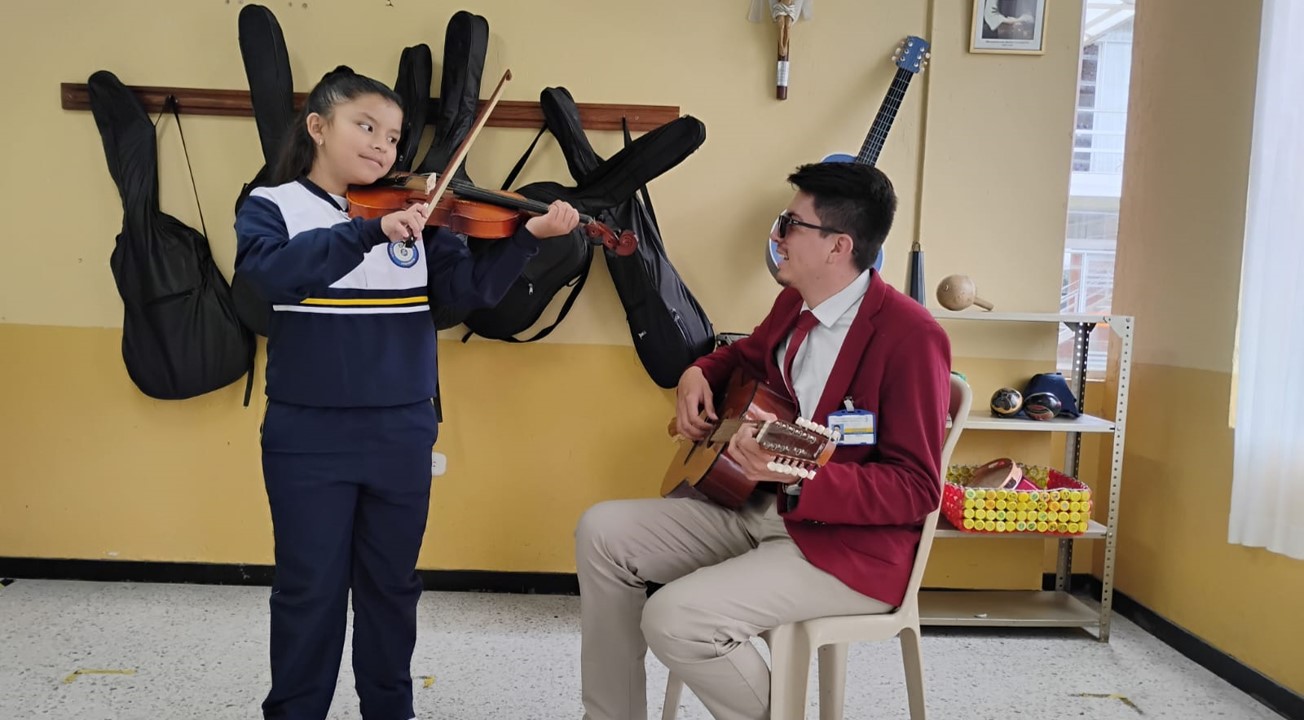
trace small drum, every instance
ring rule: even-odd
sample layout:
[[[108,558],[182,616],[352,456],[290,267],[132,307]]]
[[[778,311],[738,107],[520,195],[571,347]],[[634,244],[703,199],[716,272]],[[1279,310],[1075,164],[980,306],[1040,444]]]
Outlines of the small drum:
[[[1036,420],[1051,420],[1059,414],[1062,408],[1062,403],[1056,395],[1050,392],[1040,392],[1029,395],[1024,402],[1024,412],[1030,418]]]
[[[1018,414],[1024,407],[1024,400],[1022,394],[1016,389],[1009,387],[1003,387],[993,393],[989,405],[993,415],[999,417],[1012,417]]]

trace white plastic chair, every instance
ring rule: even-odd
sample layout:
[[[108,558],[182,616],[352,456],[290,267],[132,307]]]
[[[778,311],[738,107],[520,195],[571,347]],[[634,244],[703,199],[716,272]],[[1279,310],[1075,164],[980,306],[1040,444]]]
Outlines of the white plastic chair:
[[[820,720],[842,720],[848,647],[851,642],[880,641],[900,635],[911,720],[925,720],[925,702],[921,653],[918,594],[940,513],[940,507],[927,515],[903,603],[895,610],[886,614],[826,617],[783,625],[761,634],[771,651],[771,720],[797,720],[804,719],[811,653],[818,650]],[[972,402],[972,391],[964,380],[952,374],[949,412],[951,423],[941,454],[941,476],[945,477],[952,453],[965,426]],[[668,680],[661,720],[675,720],[683,686],[682,680],[672,674]]]

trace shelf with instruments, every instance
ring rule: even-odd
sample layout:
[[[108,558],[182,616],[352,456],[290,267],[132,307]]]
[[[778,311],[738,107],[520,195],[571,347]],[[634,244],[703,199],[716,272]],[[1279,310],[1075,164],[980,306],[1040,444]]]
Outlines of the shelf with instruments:
[[[149,113],[162,113],[165,99],[170,95],[176,98],[178,112],[185,114],[215,116],[254,117],[249,91],[245,90],[147,86],[129,86]],[[577,103],[583,128],[591,130],[621,131],[623,118],[631,131],[649,131],[678,118],[681,114],[678,106],[630,104]],[[488,126],[539,130],[545,122],[539,102],[502,100],[496,106],[486,122]],[[60,83],[61,108],[68,110],[90,110],[88,87],[85,83]],[[427,118],[437,118],[438,98],[431,98]],[[297,110],[306,101],[307,93],[296,93],[294,103]],[[484,107],[487,101],[481,101],[480,108]]]
[[[1049,313],[989,312],[933,310],[932,315],[944,325],[958,322],[1017,323],[1050,323],[1066,326],[1074,335],[1073,371],[1067,379],[1080,409],[1083,405],[1090,332],[1099,324],[1110,328],[1119,347],[1113,419],[1084,414],[1075,419],[1057,418],[1048,421],[993,417],[986,408],[975,408],[968,417],[963,432],[1053,432],[1066,434],[1063,473],[1077,478],[1083,434],[1108,434],[1112,436],[1107,494],[1101,478],[1093,485],[1097,506],[1106,508],[1104,523],[1091,519],[1085,533],[1069,537],[1050,536],[1039,533],[973,533],[957,529],[944,517],[940,517],[935,537],[950,539],[1030,539],[1055,541],[1058,547],[1054,590],[1034,591],[979,590],[920,590],[919,601],[922,625],[944,626],[1069,627],[1097,628],[1097,637],[1102,643],[1109,640],[1116,551],[1118,513],[1133,341],[1133,320],[1132,316]],[[1104,548],[1100,606],[1083,602],[1069,593],[1074,541],[1100,541]]]

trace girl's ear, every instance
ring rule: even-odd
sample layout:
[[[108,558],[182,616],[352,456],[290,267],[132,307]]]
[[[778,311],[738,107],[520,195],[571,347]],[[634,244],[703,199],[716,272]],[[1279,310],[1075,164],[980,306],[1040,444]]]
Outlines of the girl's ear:
[[[314,112],[308,114],[306,118],[306,128],[309,135],[316,145],[322,145],[324,141],[324,133],[325,119],[319,114]]]

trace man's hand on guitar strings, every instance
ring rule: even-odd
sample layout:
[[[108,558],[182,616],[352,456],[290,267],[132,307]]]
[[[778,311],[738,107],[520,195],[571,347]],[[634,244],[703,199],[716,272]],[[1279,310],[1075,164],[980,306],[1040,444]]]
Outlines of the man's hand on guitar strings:
[[[763,449],[755,438],[758,428],[753,424],[744,424],[730,439],[729,454],[738,464],[748,479],[756,482],[773,481],[785,484],[796,483],[800,478],[793,475],[777,472],[768,468],[769,464],[777,459],[776,455]]]
[[[700,368],[690,366],[681,376],[677,388],[677,403],[676,416],[677,430],[679,434],[695,441],[705,439],[718,420],[713,404],[711,388]],[[705,419],[701,416],[705,409]]]

